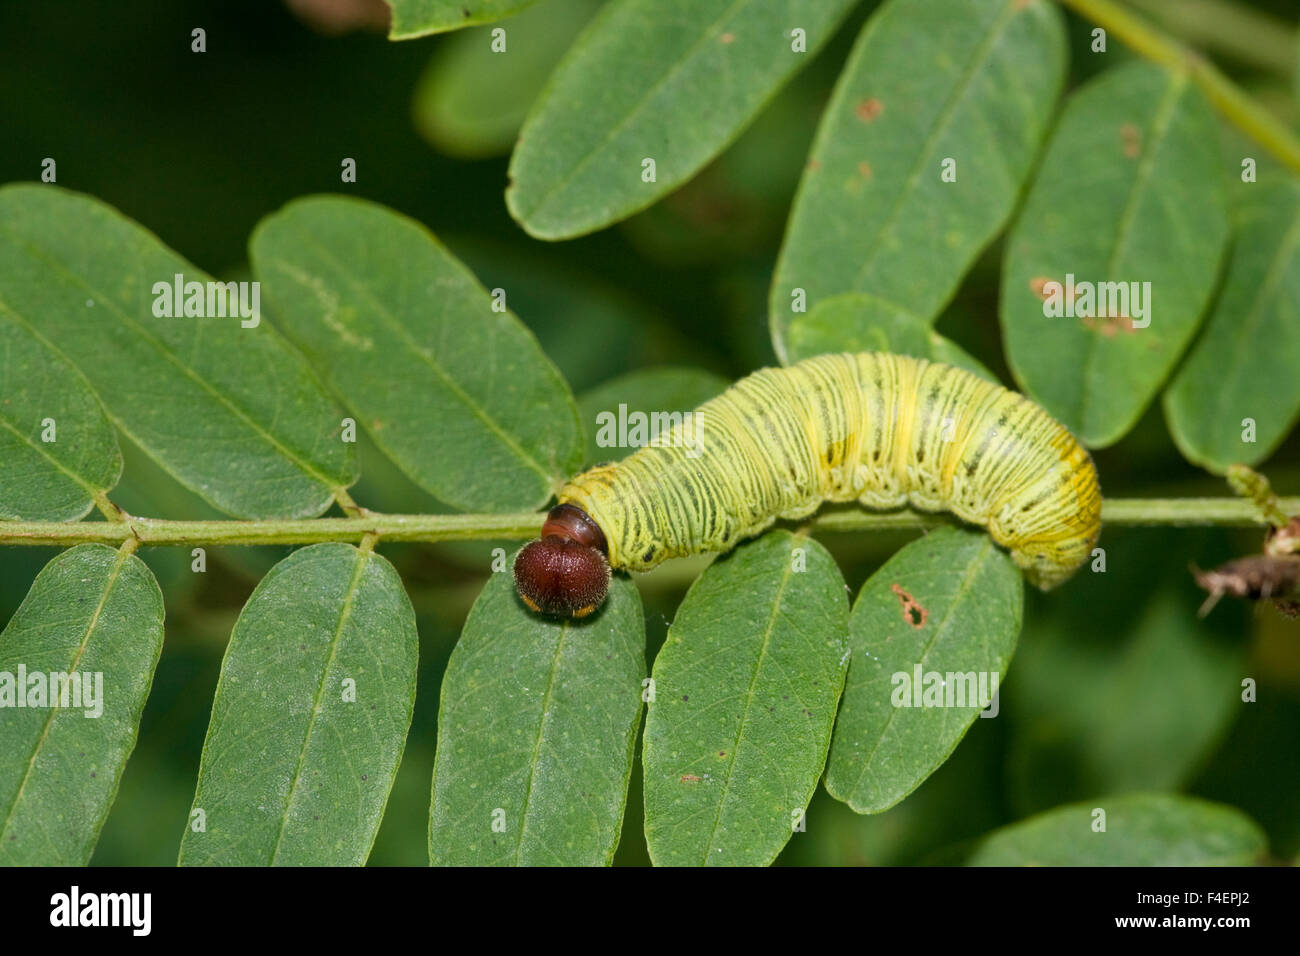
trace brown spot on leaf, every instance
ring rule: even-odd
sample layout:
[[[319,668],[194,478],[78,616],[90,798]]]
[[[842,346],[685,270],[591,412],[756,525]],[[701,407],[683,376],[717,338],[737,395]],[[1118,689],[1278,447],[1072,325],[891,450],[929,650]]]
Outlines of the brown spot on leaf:
[[[679,782],[684,783],[690,782],[693,783],[699,782],[703,779],[697,775],[688,774],[681,776]]]
[[[1128,123],[1121,125],[1120,134],[1123,152],[1127,158],[1134,159],[1141,154],[1141,133],[1135,125]]]
[[[1103,316],[1100,320],[1093,314],[1078,314],[1079,320],[1084,327],[1097,332],[1106,338],[1114,338],[1121,330],[1127,334],[1132,334],[1136,331],[1131,318],[1125,315],[1111,316]]]
[[[725,45],[734,42],[735,38],[734,33],[727,32],[720,35],[720,42]]]
[[[809,158],[807,165],[807,169],[811,171],[816,171],[821,169],[821,164],[819,160]]]
[[[1029,281],[1029,286],[1032,292],[1041,299],[1045,301],[1049,298],[1049,294],[1045,290],[1048,283],[1056,281],[1048,277],[1035,277]]]
[[[857,168],[860,176],[864,179],[873,179],[873,172],[871,166],[865,160],[860,162],[859,163]]]
[[[896,583],[890,584],[890,589],[899,599],[902,606],[903,619],[916,629],[922,628],[928,618],[928,610],[918,603],[909,592]]]
[[[873,97],[868,99],[863,99],[858,102],[855,107],[855,114],[861,121],[869,123],[873,121],[882,114],[884,107],[882,103],[879,99]]]

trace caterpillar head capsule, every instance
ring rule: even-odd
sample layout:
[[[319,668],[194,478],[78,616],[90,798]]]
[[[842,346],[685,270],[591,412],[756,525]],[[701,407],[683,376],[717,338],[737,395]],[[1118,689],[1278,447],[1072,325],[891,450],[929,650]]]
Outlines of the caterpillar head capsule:
[[[517,590],[524,603],[534,611],[552,616],[582,618],[594,612],[605,600],[610,579],[606,540],[602,531],[582,509],[572,504],[560,504],[550,511],[543,526],[540,540],[529,543],[516,556],[513,569]]]

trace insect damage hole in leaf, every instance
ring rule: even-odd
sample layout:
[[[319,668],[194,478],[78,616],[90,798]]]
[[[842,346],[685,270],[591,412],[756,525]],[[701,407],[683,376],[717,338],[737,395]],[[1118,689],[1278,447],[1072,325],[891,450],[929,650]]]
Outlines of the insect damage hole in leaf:
[[[1023,586],[1020,573],[1008,557],[985,534],[944,526],[903,547],[864,584],[850,618],[849,636],[852,656],[827,767],[827,791],[860,813],[877,813],[896,805],[945,761],[990,699],[1010,663],[1021,623]],[[929,699],[934,689],[942,690],[939,701]]]
[[[928,617],[928,610],[916,602],[910,593],[896,583],[891,583],[890,589],[899,599],[902,606],[903,619],[919,630],[924,626]]]

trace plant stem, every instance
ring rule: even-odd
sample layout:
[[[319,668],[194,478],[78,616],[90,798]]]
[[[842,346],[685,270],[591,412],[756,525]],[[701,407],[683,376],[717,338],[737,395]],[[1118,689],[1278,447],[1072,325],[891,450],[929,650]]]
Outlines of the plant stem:
[[[276,520],[173,521],[126,516],[123,521],[39,522],[0,521],[0,545],[68,546],[83,543],[99,543],[117,546],[132,538],[140,545],[297,545],[336,541],[430,542],[464,540],[519,540],[537,537],[544,516],[540,511],[504,514],[418,515],[367,513],[359,517]],[[1110,525],[1261,526],[1267,522],[1252,501],[1236,497],[1161,499],[1109,499],[1103,505],[1103,522]],[[951,520],[942,515],[902,511],[881,513],[850,509],[822,514],[811,522],[812,531],[872,531],[931,527]],[[1278,499],[1278,506],[1288,514],[1300,514],[1300,497]]]
[[[1275,117],[1239,88],[1202,55],[1170,38],[1113,0],[1059,0],[1060,3],[1113,34],[1142,57],[1175,70],[1185,71],[1224,117],[1257,142],[1293,171],[1300,174],[1300,139]]]
[[[1130,5],[1157,21],[1165,30],[1196,46],[1217,51],[1238,60],[1270,71],[1284,78],[1289,78],[1295,66],[1296,54],[1293,25],[1280,18],[1242,3],[1225,0],[1129,0]]]

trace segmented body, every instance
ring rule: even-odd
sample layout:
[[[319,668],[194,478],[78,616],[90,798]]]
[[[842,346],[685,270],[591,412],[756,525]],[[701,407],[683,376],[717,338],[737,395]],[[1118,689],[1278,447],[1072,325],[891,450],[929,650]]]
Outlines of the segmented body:
[[[1100,490],[1091,458],[1066,429],[1030,400],[959,368],[888,353],[820,355],[787,368],[759,370],[695,410],[695,418],[620,462],[598,466],[573,478],[558,497],[583,509],[601,528],[607,540],[609,564],[615,569],[646,570],[671,557],[728,549],[778,520],[804,518],[825,502],[857,501],[876,510],[910,505],[924,511],[948,510],[966,521],[985,526],[1035,584],[1047,589],[1068,577],[1089,555],[1100,531]]]

